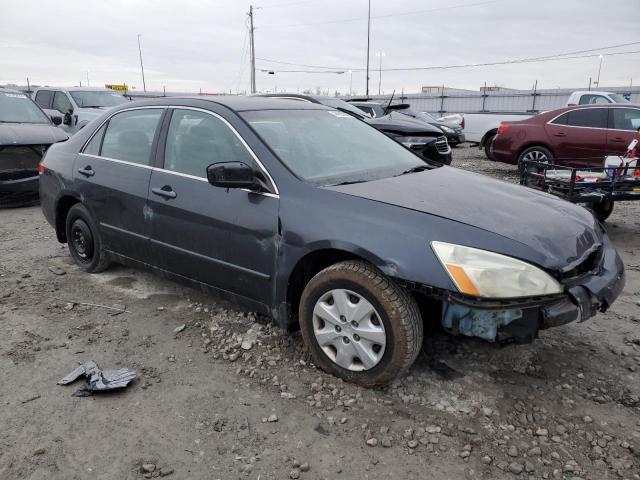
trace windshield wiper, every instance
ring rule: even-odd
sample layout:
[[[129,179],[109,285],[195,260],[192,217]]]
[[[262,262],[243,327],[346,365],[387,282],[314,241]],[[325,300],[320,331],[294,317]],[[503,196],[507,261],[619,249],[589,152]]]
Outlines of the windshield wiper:
[[[404,171],[396,176],[399,176],[412,173],[415,173],[430,169],[430,167],[426,165],[420,165]]]
[[[346,181],[335,184],[327,185],[332,187],[337,186],[348,185],[352,184],[363,183],[367,182],[367,180],[356,180],[352,181]]]

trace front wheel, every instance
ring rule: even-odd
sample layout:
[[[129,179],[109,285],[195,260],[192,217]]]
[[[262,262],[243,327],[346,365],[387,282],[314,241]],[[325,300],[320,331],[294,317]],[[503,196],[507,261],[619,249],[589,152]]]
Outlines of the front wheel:
[[[98,229],[89,212],[84,205],[79,203],[72,206],[67,215],[66,222],[66,235],[69,251],[76,264],[82,269],[91,273],[97,273],[106,269],[111,263],[103,251]]]
[[[403,373],[413,364],[422,346],[423,334],[423,324],[417,304],[411,295],[372,265],[362,261],[345,261],[333,265],[323,270],[313,277],[304,289],[300,303],[299,318],[303,339],[315,362],[320,368],[345,380],[367,387],[380,386],[388,383]]]

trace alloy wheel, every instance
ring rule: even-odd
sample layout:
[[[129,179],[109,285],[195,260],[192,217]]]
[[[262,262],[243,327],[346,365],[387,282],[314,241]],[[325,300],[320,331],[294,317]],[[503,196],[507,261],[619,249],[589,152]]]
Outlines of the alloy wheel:
[[[329,291],[320,297],[316,303],[313,312],[313,332],[320,348],[330,360],[344,369],[352,371],[361,371],[368,370],[374,367],[381,361],[384,354],[387,338],[383,322],[373,305],[362,296],[352,291],[344,289],[335,289]]]

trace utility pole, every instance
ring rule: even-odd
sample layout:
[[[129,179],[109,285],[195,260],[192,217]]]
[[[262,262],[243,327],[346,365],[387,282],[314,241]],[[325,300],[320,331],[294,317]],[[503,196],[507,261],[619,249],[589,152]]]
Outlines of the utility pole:
[[[600,87],[600,76],[602,65],[603,59],[603,55],[599,55],[600,60],[598,72],[597,79],[597,83],[599,89]]]
[[[369,79],[370,49],[370,35],[371,17],[370,12],[371,14],[371,0],[368,0],[368,16],[367,39],[367,50],[366,73],[366,96],[369,96]]]
[[[86,72],[87,83],[87,87],[91,86],[90,85],[89,76],[89,71]]]
[[[379,52],[376,54],[379,58],[379,78],[378,95],[381,95],[381,88],[382,68],[382,58],[386,55],[385,52]]]
[[[250,5],[250,9],[248,14],[250,23],[250,32],[249,30],[250,38],[250,51],[251,73],[251,93],[254,94],[256,93],[255,62],[255,57],[254,34],[254,26],[253,7],[254,6]]]
[[[141,50],[140,40],[141,34],[137,34],[138,45],[139,49],[139,55],[141,68],[143,84],[143,89],[145,93],[146,91],[146,84],[145,80],[143,64]]]

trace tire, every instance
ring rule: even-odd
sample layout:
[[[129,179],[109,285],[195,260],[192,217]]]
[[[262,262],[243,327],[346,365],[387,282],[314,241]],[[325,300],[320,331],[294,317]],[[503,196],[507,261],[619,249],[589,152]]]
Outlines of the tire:
[[[315,363],[323,370],[345,380],[366,387],[382,386],[390,382],[407,370],[413,364],[421,349],[423,337],[423,323],[416,300],[406,291],[372,265],[362,261],[344,261],[325,268],[311,279],[303,291],[300,303],[299,319],[303,340]]]
[[[596,204],[591,204],[589,208],[593,211],[596,217],[602,222],[606,221],[611,214],[614,208],[614,201],[610,200],[605,200]]]
[[[544,162],[549,163],[553,163],[554,158],[552,153],[546,148],[541,146],[532,146],[522,151],[518,157],[517,162],[519,172],[522,173],[524,166],[524,160],[533,161]]]
[[[69,250],[72,257],[76,263],[82,270],[92,273],[98,273],[108,268],[111,263],[103,250],[101,241],[98,229],[89,212],[84,205],[77,203],[71,207],[67,215],[66,224],[66,236]]]
[[[495,161],[497,161],[491,152],[491,147],[496,135],[494,134],[486,138],[484,145],[484,149],[486,157],[490,160]]]

